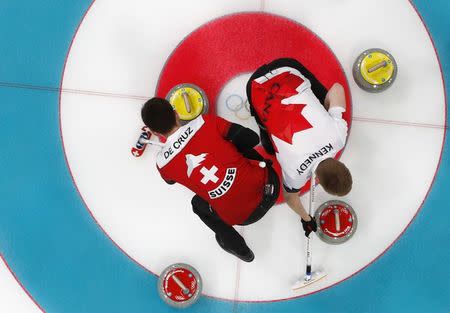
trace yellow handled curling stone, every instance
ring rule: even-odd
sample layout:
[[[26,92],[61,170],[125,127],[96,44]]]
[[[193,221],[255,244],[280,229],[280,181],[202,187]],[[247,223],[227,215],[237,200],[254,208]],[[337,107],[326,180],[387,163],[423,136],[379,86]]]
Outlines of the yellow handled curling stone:
[[[208,109],[208,100],[203,90],[197,86],[192,84],[187,84],[185,83],[177,85],[170,90],[166,98],[171,104],[174,109],[179,115],[181,124],[183,125],[193,120],[202,114],[207,113]]]
[[[353,66],[353,76],[358,86],[366,91],[374,93],[384,91],[393,84],[397,74],[397,65],[393,56],[383,49],[376,48],[372,49],[369,49],[360,54]]]

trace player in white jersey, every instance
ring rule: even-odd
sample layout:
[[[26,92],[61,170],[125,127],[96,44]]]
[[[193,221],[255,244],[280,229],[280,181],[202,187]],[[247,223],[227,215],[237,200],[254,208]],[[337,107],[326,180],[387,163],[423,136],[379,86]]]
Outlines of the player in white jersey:
[[[329,91],[305,68],[298,61],[291,59],[278,59],[267,65],[261,66],[252,76],[247,85],[247,95],[251,106],[251,110],[257,121],[260,128],[261,140],[266,151],[271,154],[276,154],[277,161],[281,164],[285,200],[292,209],[301,216],[303,227],[307,237],[311,231],[317,231],[317,226],[314,220],[305,210],[298,196],[300,190],[310,178],[314,170],[318,181],[328,193],[339,196],[343,196],[351,190],[352,180],[350,172],[342,162],[334,159],[336,155],[345,145],[347,134],[347,122],[342,118],[342,114],[346,109],[345,92],[341,84],[334,84]]]

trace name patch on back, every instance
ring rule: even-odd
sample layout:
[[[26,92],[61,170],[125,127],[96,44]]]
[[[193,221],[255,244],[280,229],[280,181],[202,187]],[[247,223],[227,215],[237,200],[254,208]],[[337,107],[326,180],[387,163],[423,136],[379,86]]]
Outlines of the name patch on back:
[[[216,199],[223,196],[224,195],[229,191],[235,179],[236,173],[237,172],[236,168],[227,168],[227,170],[225,176],[223,180],[219,186],[213,190],[209,191],[208,194],[211,199]]]

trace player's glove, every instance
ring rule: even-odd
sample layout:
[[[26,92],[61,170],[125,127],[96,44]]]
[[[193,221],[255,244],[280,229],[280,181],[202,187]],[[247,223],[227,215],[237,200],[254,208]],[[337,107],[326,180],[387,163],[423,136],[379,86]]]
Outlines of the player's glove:
[[[308,237],[309,237],[310,233],[314,231],[315,233],[317,230],[317,224],[314,218],[310,215],[311,220],[309,221],[304,221],[302,218],[301,221],[302,225],[305,232],[305,236]]]

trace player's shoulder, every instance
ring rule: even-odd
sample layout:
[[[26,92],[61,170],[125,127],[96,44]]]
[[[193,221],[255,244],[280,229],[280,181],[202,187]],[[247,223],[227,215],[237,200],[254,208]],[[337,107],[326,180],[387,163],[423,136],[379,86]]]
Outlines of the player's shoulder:
[[[157,166],[161,168],[163,167],[173,160],[177,155],[182,154],[187,151],[184,150],[190,146],[188,145],[194,137],[199,136],[202,138],[202,129],[205,124],[205,121],[201,115],[199,117],[185,125],[181,127],[173,134],[168,137],[164,145],[158,153],[156,159]]]
[[[208,123],[215,120],[216,116],[211,114],[203,114],[205,115],[201,115],[195,120],[200,119],[201,119],[206,123]]]
[[[205,129],[209,128],[216,124],[218,119],[218,117],[214,115],[210,114],[199,115],[195,120],[189,123],[194,127],[199,126],[198,128],[199,128],[204,125],[207,126]]]
[[[211,125],[221,125],[226,123],[230,123],[230,122],[223,118],[219,116],[210,114],[206,114],[201,116],[206,124]]]

